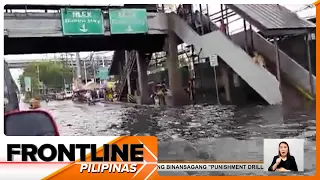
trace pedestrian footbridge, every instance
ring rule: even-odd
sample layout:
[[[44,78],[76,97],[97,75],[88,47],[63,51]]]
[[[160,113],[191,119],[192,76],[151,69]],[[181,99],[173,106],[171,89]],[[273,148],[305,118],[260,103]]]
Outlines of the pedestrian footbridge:
[[[254,49],[261,54],[268,60],[267,65],[269,64],[270,69],[276,76],[276,68],[277,60],[279,63],[279,69],[281,74],[281,78],[284,82],[282,88],[284,95],[289,94],[293,90],[287,87],[289,85],[296,89],[306,97],[306,98],[314,100],[316,85],[316,77],[311,73],[313,72],[304,68],[293,58],[288,55],[277,46],[277,37],[300,35],[305,35],[307,42],[310,34],[315,32],[315,24],[307,20],[299,18],[297,14],[293,13],[284,7],[276,4],[261,5],[255,4],[231,4],[227,6],[242,17],[260,30],[260,34],[250,30],[236,34],[231,37],[236,44],[242,47],[248,46],[250,49]],[[305,56],[305,61],[310,61],[310,50],[308,51],[309,57]],[[289,96],[288,101],[295,97]],[[309,43],[304,43],[308,46],[309,46]],[[267,39],[272,39],[272,42]],[[310,64],[309,68],[311,68]]]
[[[265,37],[274,38],[291,35],[302,34],[308,34],[315,31],[315,24],[306,20],[300,18],[289,10],[282,6],[278,5],[256,5],[232,4],[227,6],[246,20],[259,29],[265,38],[253,31],[252,40],[245,36],[244,33],[233,36],[230,39],[218,30],[215,24],[211,24],[212,32],[201,36],[196,32],[183,20],[174,14],[170,14],[170,18],[175,22],[172,23],[174,32],[186,43],[195,45],[197,49],[201,50],[201,57],[209,57],[215,54],[219,55],[230,67],[258,93],[270,104],[280,104],[282,101],[282,95],[280,91],[280,83],[276,77],[275,67],[268,70],[257,65],[252,62],[252,57],[248,55],[246,51],[242,48],[251,41],[253,42],[253,48],[264,55],[270,61],[272,66],[276,64],[277,50],[279,55],[280,69],[284,83],[281,83],[283,94],[291,94],[293,88],[288,88],[287,85],[283,86],[283,84],[291,84],[291,86],[299,91],[309,99],[312,99],[315,94],[316,82],[316,77],[302,67],[293,59],[280,50],[276,49],[275,45],[271,44]],[[295,98],[290,96],[287,98]]]
[[[218,55],[245,81],[258,93],[270,104],[280,104],[282,101],[282,97],[280,92],[279,83],[276,78],[272,74],[262,67],[258,66],[254,64],[251,57],[237,45],[232,42],[227,36],[220,31],[217,30],[202,36],[198,35],[186,22],[174,14],[169,14],[175,23],[174,23],[173,29],[178,36],[186,43],[195,45],[196,49],[202,49],[202,57],[209,57],[214,55]]]

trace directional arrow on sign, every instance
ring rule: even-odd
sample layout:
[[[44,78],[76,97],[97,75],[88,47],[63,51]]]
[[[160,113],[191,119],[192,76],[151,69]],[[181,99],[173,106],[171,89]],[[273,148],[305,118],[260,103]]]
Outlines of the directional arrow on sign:
[[[130,32],[133,31],[133,30],[129,24],[128,27],[126,31]]]
[[[81,29],[80,30],[80,31],[85,32],[89,31],[88,30],[87,28],[86,30],[85,24],[83,24]]]

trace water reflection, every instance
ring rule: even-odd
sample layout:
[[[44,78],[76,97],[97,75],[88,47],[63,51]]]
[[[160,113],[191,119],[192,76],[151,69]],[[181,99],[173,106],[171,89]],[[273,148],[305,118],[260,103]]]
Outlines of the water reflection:
[[[305,146],[305,173],[298,172],[294,175],[313,175],[315,171],[315,111],[297,111],[289,113],[280,106],[260,106],[243,108],[239,108],[232,106],[187,106],[183,108],[169,108],[163,109],[140,106],[133,108],[127,109],[124,115],[121,128],[125,129],[132,135],[141,135],[145,134],[158,136],[159,142],[159,160],[209,160],[224,161],[263,160],[263,138],[302,138],[306,139]],[[185,172],[177,173],[161,172],[160,175],[270,175],[270,173],[262,172],[260,173],[252,172]]]
[[[117,105],[108,104],[106,105],[100,104],[93,106],[74,104],[70,101],[65,101],[61,102],[50,102],[43,106],[53,114],[57,121],[62,135],[89,135],[93,136],[142,135],[154,135],[158,137],[159,141],[159,160],[210,160],[225,161],[230,160],[234,161],[239,160],[263,160],[263,138],[301,138],[306,139],[305,144],[305,173],[296,173],[296,175],[313,175],[315,172],[315,108],[309,111],[303,110],[293,110],[284,109],[280,106],[259,106],[240,108],[233,106],[216,106],[212,105],[204,106],[186,106],[182,108],[160,108],[147,106]],[[268,175],[271,173],[241,172],[161,172],[161,175]]]

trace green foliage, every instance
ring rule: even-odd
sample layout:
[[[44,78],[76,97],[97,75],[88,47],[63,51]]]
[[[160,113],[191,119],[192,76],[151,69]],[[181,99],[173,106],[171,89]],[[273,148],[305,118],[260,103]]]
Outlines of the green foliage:
[[[64,84],[71,84],[72,82],[73,75],[72,68],[68,67],[66,67],[62,64],[63,63],[46,61],[47,62],[36,62],[32,63],[26,67],[25,66],[23,74],[19,77],[19,82],[21,87],[21,91],[24,92],[25,88],[24,81],[24,77],[26,76],[31,77],[32,90],[33,94],[37,92],[39,92],[40,86],[39,80],[45,85],[49,88],[53,88],[60,89],[64,88]]]
[[[178,56],[178,60],[180,68],[181,67],[188,66],[188,58],[183,55],[179,55],[181,56]]]

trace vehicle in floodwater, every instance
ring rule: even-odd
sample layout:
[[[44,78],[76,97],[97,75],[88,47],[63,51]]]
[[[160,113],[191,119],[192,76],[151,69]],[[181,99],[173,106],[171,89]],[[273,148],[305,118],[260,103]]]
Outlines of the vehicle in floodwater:
[[[87,100],[87,102],[89,106],[97,104],[96,103],[96,101],[94,100]]]
[[[87,97],[86,99],[85,94],[87,91],[85,90],[76,90],[73,92],[72,101],[75,103],[87,103]]]
[[[72,91],[65,91],[65,99],[72,99],[73,94]]]
[[[61,101],[65,99],[63,94],[61,93],[57,93],[56,96],[56,100]]]
[[[4,97],[6,101],[5,103],[4,110],[5,113],[11,111],[19,110],[19,99],[17,95],[17,94],[19,91],[18,87],[14,81],[10,72],[9,69],[7,62],[5,60],[4,67]]]

